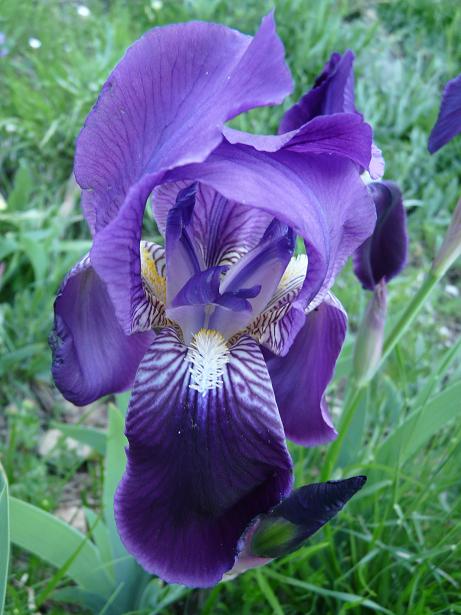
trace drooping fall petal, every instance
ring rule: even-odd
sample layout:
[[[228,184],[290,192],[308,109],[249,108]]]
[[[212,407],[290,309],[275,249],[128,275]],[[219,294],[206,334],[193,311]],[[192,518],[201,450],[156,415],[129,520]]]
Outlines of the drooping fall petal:
[[[335,364],[342,346],[346,332],[347,318],[342,306],[333,296],[329,295],[324,302],[308,314],[304,325],[297,335],[287,355],[281,358],[266,351],[264,352],[275,395],[287,437],[299,444],[306,446],[313,446],[331,441],[337,434],[329,415],[325,395],[325,390],[333,375]]]
[[[291,461],[285,445],[283,430],[264,360],[255,342],[244,336],[230,349],[222,366],[221,385],[202,393],[191,386],[199,370],[199,356],[192,365],[187,350],[172,329],[166,329],[156,337],[139,368],[127,416],[126,431],[129,443],[127,451],[128,465],[116,495],[115,508],[117,525],[125,546],[147,570],[169,581],[195,586],[209,586],[219,581],[224,573],[234,565],[239,538],[250,521],[258,514],[279,503],[291,488]]]
[[[53,352],[53,361],[52,370],[54,381],[65,398],[78,405],[85,405],[109,393],[120,392],[130,387],[133,383],[136,371],[145,352],[154,337],[152,332],[141,333],[130,336],[125,335],[116,319],[113,306],[104,285],[91,266],[89,257],[86,257],[69,272],[61,286],[54,304],[55,315],[54,328],[50,340]]]

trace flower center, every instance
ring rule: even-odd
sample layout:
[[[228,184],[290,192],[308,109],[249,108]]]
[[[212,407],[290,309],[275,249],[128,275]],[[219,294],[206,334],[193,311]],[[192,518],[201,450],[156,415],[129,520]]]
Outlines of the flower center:
[[[222,378],[225,366],[230,361],[230,355],[225,339],[222,334],[215,330],[201,328],[193,337],[187,355],[187,359],[191,364],[190,371],[192,378],[190,388],[194,389],[203,395],[208,391],[222,386],[223,383]]]

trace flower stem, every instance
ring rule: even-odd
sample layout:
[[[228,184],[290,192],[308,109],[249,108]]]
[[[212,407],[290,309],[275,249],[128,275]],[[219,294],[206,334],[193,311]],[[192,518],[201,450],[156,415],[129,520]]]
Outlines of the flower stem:
[[[426,276],[425,280],[399,320],[385,340],[383,348],[383,352],[379,367],[381,366],[405,333],[423,306],[434,288],[443,276],[434,274],[431,269]]]
[[[438,275],[431,269],[427,275],[423,283],[401,317],[385,340],[383,347],[383,353],[380,361],[373,375],[374,376],[392,351],[408,329],[424,305],[432,291],[443,275]],[[363,397],[363,394],[372,378],[371,377],[367,384],[360,385],[353,379],[351,383],[353,388],[353,393],[347,399],[341,418],[338,431],[338,437],[331,445],[325,458],[324,466],[321,474],[322,480],[327,480],[334,469],[338,459],[341,450],[342,444],[358,408]]]
[[[348,399],[341,417],[338,430],[338,435],[335,441],[331,444],[325,459],[324,465],[321,474],[321,480],[324,481],[329,478],[336,464],[342,445],[344,439],[348,431],[357,409],[362,399],[362,396],[365,390],[365,387],[356,385],[354,380],[354,388],[353,392]]]

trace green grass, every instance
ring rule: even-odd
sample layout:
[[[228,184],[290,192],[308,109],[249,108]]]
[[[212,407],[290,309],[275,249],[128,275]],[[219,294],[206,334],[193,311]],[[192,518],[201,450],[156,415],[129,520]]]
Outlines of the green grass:
[[[183,0],[159,3],[136,0],[129,2],[89,1],[90,17],[79,17],[76,3],[43,0],[33,3],[2,0],[0,28],[6,36],[9,53],[0,59],[0,192],[8,206],[0,206],[0,261],[5,265],[0,284],[0,460],[8,475],[11,493],[51,512],[57,508],[67,484],[78,481],[82,502],[98,511],[101,504],[103,459],[96,453],[87,461],[67,449],[63,438],[46,457],[38,455],[38,440],[53,421],[76,420],[52,386],[47,338],[51,325],[53,296],[64,274],[89,247],[89,234],[78,206],[78,193],[71,179],[75,138],[104,80],[129,43],[147,29],[159,24],[198,18],[221,22],[251,33],[273,3],[262,1]],[[334,522],[297,553],[207,591],[191,591],[163,609],[162,613],[211,614],[386,613],[423,615],[461,613],[461,480],[461,429],[459,421],[441,422],[410,456],[407,445],[428,423],[418,419],[401,444],[383,444],[426,399],[461,381],[460,353],[447,357],[461,332],[461,270],[459,263],[449,273],[363,397],[331,478],[365,472],[371,477],[366,488]],[[461,138],[431,158],[426,149],[427,136],[436,117],[442,84],[461,71],[461,8],[456,0],[360,1],[288,0],[275,3],[278,26],[297,88],[285,108],[308,87],[332,51],[351,47],[356,53],[357,106],[375,128],[376,139],[387,161],[386,177],[401,183],[409,215],[410,263],[405,272],[390,285],[389,323],[393,323],[416,291],[447,226],[451,212],[461,192]],[[6,613],[28,614],[28,602],[45,588],[56,571],[24,551],[13,548]],[[347,266],[335,287],[350,316],[350,337],[329,393],[336,423],[344,399],[351,344],[367,299]],[[293,446],[297,485],[319,480],[328,448],[306,450]],[[259,109],[233,123],[254,132],[274,131],[282,110]],[[85,612],[47,600],[49,613]],[[442,397],[443,406],[429,406],[435,417],[447,415],[447,398]],[[42,41],[39,50],[28,46],[30,36]]]

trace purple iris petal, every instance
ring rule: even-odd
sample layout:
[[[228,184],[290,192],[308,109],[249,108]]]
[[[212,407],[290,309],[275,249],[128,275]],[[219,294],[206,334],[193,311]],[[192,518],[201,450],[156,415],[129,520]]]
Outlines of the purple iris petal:
[[[195,205],[191,222],[194,240],[203,256],[204,264],[208,267],[235,262],[238,258],[257,245],[267,227],[271,221],[271,217],[263,212],[227,199],[208,186],[199,183],[197,188]],[[161,232],[165,234],[168,212],[175,202],[179,191],[187,186],[190,182],[185,181],[174,183],[164,184],[155,189],[152,202],[154,216]]]
[[[256,297],[261,290],[261,285],[256,285],[250,288],[243,288],[232,292],[220,293],[220,285],[222,274],[230,268],[226,266],[216,266],[208,269],[192,276],[174,299],[172,303],[172,307],[203,305],[211,304],[222,305],[234,311],[251,311],[251,305],[248,299]]]
[[[356,164],[335,154],[327,155],[302,154],[283,150],[272,153],[260,152],[248,146],[224,143],[209,156],[205,163],[187,166],[172,172],[170,177],[203,181],[228,198],[263,210],[285,223],[304,238],[309,262],[305,284],[296,302],[306,305],[321,291],[324,295],[332,285],[335,277],[348,258],[372,232],[376,221],[376,213],[372,198],[359,176]]]
[[[353,64],[355,56],[351,50],[346,50],[345,54],[333,53],[322,72],[316,80],[313,88],[306,93],[294,106],[287,111],[282,119],[279,129],[279,133],[286,133],[298,129],[306,123],[312,121],[315,117],[342,114],[354,114],[361,119],[361,115],[356,110],[355,105]],[[380,179],[384,172],[384,160],[378,147],[373,143],[368,153],[371,157],[366,164],[361,163],[362,169],[368,169],[372,179]]]
[[[167,306],[171,303],[179,291],[190,278],[201,271],[203,267],[203,261],[196,252],[193,240],[188,229],[190,223],[195,203],[196,185],[192,184],[178,193],[174,207],[170,209],[167,220],[165,252],[166,260],[167,295]]]
[[[234,322],[236,315],[230,312],[252,312],[252,307],[248,299],[256,297],[261,289],[261,285],[256,285],[250,288],[245,288],[230,292],[220,293],[220,283],[223,272],[228,270],[228,267],[216,266],[195,274],[189,279],[173,300],[167,311],[168,317],[179,324],[183,333],[185,342],[190,344],[193,334],[201,328],[209,328],[214,322],[212,314],[217,310],[225,309],[224,320],[230,320]],[[244,321],[249,320],[249,316],[244,316]]]
[[[257,34],[253,38],[223,26],[201,22],[177,24],[151,30],[131,46],[108,79],[78,138],[75,166],[76,179],[83,189],[82,206],[92,231],[99,231],[114,219],[133,186],[147,173],[155,173],[184,164],[203,160],[220,143],[222,126],[226,120],[252,107],[274,104],[282,101],[292,88],[291,76],[285,63],[283,46],[275,31],[273,13],[263,19]]]
[[[109,393],[120,392],[130,387],[133,383],[137,368],[146,350],[155,336],[152,332],[127,336],[123,332],[115,316],[114,309],[104,284],[90,265],[90,260],[87,256],[71,270],[63,282],[54,304],[55,316],[54,329],[50,339],[53,351],[53,361],[52,372],[55,383],[66,399],[78,405],[85,405]]]
[[[211,586],[234,564],[239,537],[253,517],[277,504],[291,488],[291,461],[285,445],[283,430],[264,361],[256,343],[248,337],[241,338],[229,351],[228,361],[222,375],[222,385],[203,394],[191,388],[191,374],[187,348],[181,344],[172,329],[165,329],[154,341],[139,368],[127,417],[126,432],[129,441],[127,469],[116,494],[115,509],[117,525],[125,546],[147,570],[169,581],[195,586]]]
[[[249,252],[232,266],[222,280],[220,287],[220,292],[223,296],[240,294],[243,289],[255,289],[259,286],[259,291],[251,296],[247,295],[246,301],[251,305],[250,313],[242,312],[234,314],[230,317],[228,311],[217,308],[210,318],[210,327],[219,331],[227,338],[244,329],[264,308],[272,296],[292,256],[295,245],[295,237],[293,231],[286,225],[274,219],[267,229],[258,246]]]
[[[278,135],[255,135],[228,128],[223,129],[224,135],[229,142],[233,144],[249,145],[260,151],[275,152],[281,149],[308,154],[337,154],[355,161],[362,167],[367,168],[370,163],[372,143],[372,131],[370,126],[364,122],[359,114],[345,113],[339,113],[332,116],[321,116],[314,118],[300,128],[289,133]]]
[[[187,305],[205,305],[211,303],[215,303],[219,297],[219,287],[221,278],[224,272],[228,270],[228,267],[222,266],[216,266],[200,272],[190,277],[184,286],[174,298],[171,304],[172,308]]]
[[[430,135],[428,148],[431,153],[435,153],[457,135],[461,133],[461,73],[446,84],[443,94],[439,115]]]
[[[354,254],[354,271],[365,289],[373,290],[376,284],[382,280],[388,281],[397,275],[403,269],[407,258],[408,238],[406,224],[406,215],[401,192],[397,184],[387,181],[373,183],[368,186],[374,201],[377,213],[377,222],[374,232]]]
[[[284,133],[298,128],[315,117],[323,115],[330,115],[336,113],[356,113],[354,98],[354,80],[353,65],[355,57],[351,50],[346,50],[343,55],[335,52],[331,55],[322,72],[317,78],[312,89],[307,92],[298,102],[285,113],[280,125],[280,132]]]
[[[347,317],[338,301],[328,296],[324,302],[307,316],[305,324],[296,337],[286,357],[278,357],[265,350],[264,353],[286,435],[295,442],[307,446],[313,446],[325,443],[335,438],[337,434],[329,416],[325,395],[325,390],[332,377],[335,365],[345,337],[347,322]]]

